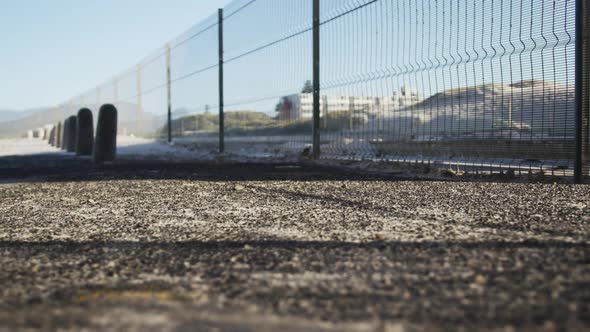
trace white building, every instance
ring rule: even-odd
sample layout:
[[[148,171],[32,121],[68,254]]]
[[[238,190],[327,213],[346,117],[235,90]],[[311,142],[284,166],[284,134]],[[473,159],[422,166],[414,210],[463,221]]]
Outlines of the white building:
[[[320,99],[320,117],[326,113],[348,111],[369,113],[377,113],[384,110],[394,110],[413,105],[422,101],[422,96],[418,91],[404,86],[400,92],[395,91],[391,96],[383,97],[357,96],[333,95],[322,95]],[[277,110],[279,113],[279,119],[284,120],[300,120],[311,119],[313,115],[313,95],[310,93],[301,93],[282,97]]]

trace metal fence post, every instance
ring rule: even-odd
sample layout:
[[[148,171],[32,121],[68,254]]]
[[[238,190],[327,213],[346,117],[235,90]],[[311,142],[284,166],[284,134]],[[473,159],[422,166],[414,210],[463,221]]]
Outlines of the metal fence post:
[[[313,0],[313,116],[312,139],[312,153],[313,159],[319,159],[320,155],[320,0]]]
[[[166,45],[166,49],[167,83],[167,119],[168,139],[168,143],[172,143],[172,109],[171,86],[171,50],[170,45],[168,42]]]
[[[224,60],[223,29],[223,10],[221,7],[218,11],[218,26],[219,66],[219,150],[220,154],[223,154],[225,150],[224,131],[224,77],[223,70]]]
[[[356,97],[352,96],[350,97],[349,98],[349,129],[351,132],[352,134],[354,122],[353,124],[354,119],[355,109],[355,98]]]
[[[142,130],[142,68],[141,64],[138,64],[137,67],[136,77],[137,99],[137,108],[136,129],[136,135],[140,134]]]
[[[328,127],[328,111],[329,113],[328,104],[328,99],[326,95],[322,96],[322,103],[321,108],[322,106],[322,112],[324,119],[323,123],[324,129],[327,129]]]
[[[590,115],[589,97],[590,72],[590,46],[587,29],[590,21],[590,6],[586,0],[576,0],[576,43],[575,68],[576,72],[575,87],[575,102],[576,112],[575,135],[575,183],[583,183],[587,166],[589,130],[589,125],[588,123]]]

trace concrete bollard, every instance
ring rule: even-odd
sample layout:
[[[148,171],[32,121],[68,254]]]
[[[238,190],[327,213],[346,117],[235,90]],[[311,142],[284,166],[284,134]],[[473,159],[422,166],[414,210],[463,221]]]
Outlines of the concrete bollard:
[[[100,109],[97,124],[97,129],[93,153],[94,163],[101,163],[115,160],[116,154],[117,123],[117,109],[112,104],[105,104]]]
[[[68,138],[69,138],[67,134],[69,131],[69,126],[70,118],[66,118],[64,121],[64,124],[62,130],[62,139],[60,148],[63,150],[66,150],[68,145]]]
[[[52,146],[54,147],[58,146],[57,145],[58,129],[57,124],[53,126],[52,142]]]
[[[54,146],[55,144],[55,138],[56,128],[57,127],[53,126],[49,133],[48,142],[48,143],[50,146]]]
[[[62,124],[63,123],[59,122],[58,123],[56,126],[55,140],[55,144],[54,146],[59,149],[61,148],[62,144],[62,130],[63,132]]]
[[[45,131],[44,136],[44,140],[49,141],[50,139],[52,130],[54,127],[53,125],[49,125],[49,124],[44,126]]]
[[[92,155],[94,142],[94,137],[93,116],[91,110],[84,108],[79,111],[77,117],[76,144],[76,154],[79,156],[88,156]]]
[[[68,131],[67,134],[68,138],[66,148],[67,152],[76,152],[76,140],[77,120],[77,116],[70,116],[69,119]]]

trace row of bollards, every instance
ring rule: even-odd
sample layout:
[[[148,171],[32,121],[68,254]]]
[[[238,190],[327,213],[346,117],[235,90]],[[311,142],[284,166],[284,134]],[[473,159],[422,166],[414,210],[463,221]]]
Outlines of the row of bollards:
[[[52,130],[54,126],[52,125],[46,125],[36,129],[27,131],[24,137],[31,139],[35,138],[43,140],[48,140],[50,131]]]
[[[63,123],[59,121],[48,134],[48,141],[50,145],[80,156],[93,156],[94,163],[100,163],[114,161],[116,156],[117,116],[117,109],[112,104],[107,104],[100,107],[97,125],[96,136],[94,134],[94,127],[93,116],[91,110],[87,108],[80,109],[77,115],[66,118]]]

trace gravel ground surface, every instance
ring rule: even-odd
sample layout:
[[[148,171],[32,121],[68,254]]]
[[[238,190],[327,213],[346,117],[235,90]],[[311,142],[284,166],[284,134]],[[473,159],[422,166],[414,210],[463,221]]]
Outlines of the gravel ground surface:
[[[446,331],[553,331],[590,329],[590,187],[559,184],[519,184],[501,183],[412,181],[374,176],[344,175],[329,170],[295,166],[186,164],[162,166],[142,164],[96,169],[69,169],[65,175],[30,173],[0,180],[0,325],[0,329],[227,331]]]

